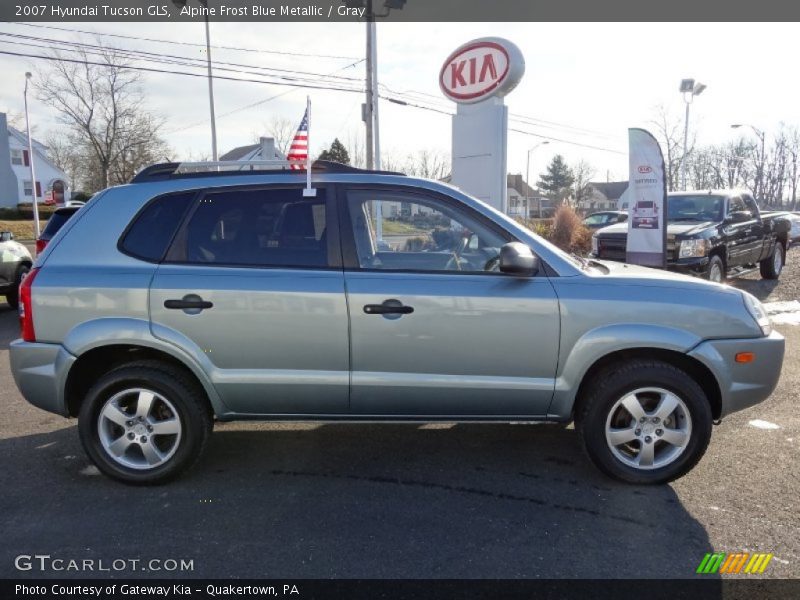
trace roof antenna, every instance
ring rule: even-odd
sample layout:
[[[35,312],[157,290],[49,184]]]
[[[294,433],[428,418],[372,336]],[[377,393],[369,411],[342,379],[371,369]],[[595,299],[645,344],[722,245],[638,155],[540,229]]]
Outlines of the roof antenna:
[[[316,189],[311,186],[311,146],[310,142],[311,118],[311,107],[310,96],[307,96],[307,107],[306,111],[307,117],[307,139],[306,162],[306,186],[303,190],[303,197],[316,197]]]

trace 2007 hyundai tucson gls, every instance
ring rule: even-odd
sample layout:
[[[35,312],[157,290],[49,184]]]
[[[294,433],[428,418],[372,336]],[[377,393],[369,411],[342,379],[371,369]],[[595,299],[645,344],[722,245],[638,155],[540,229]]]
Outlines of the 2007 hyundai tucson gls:
[[[224,167],[166,164],[147,168],[130,183],[99,193],[65,225],[39,257],[20,288],[21,338],[10,345],[14,379],[25,398],[40,408],[78,420],[80,438],[91,460],[107,475],[128,483],[158,483],[178,475],[198,459],[217,419],[393,421],[574,421],[589,457],[604,473],[632,483],[660,483],[682,476],[700,460],[709,442],[713,421],[767,399],[778,381],[785,347],[756,298],[736,289],[653,269],[572,258],[489,206],[441,183],[320,163],[312,168],[315,196],[305,192],[304,172],[277,170],[228,171]]]

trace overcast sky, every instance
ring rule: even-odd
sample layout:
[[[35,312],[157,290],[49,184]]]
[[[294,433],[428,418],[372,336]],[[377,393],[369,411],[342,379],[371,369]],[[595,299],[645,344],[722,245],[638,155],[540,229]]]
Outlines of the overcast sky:
[[[800,124],[800,82],[792,66],[797,62],[797,24],[574,24],[530,23],[446,24],[380,23],[378,27],[379,82],[392,90],[421,92],[435,96],[425,100],[449,111],[455,108],[439,91],[437,78],[442,62],[460,43],[488,35],[505,37],[520,46],[526,61],[526,72],[519,86],[506,98],[510,113],[538,120],[538,125],[514,123],[510,126],[561,140],[535,150],[532,171],[538,174],[555,153],[563,154],[570,163],[586,158],[597,170],[597,180],[627,178],[627,127],[647,127],[657,105],[666,104],[682,122],[683,105],[677,86],[683,77],[693,77],[709,86],[693,105],[690,127],[697,132],[699,143],[722,143],[739,135],[729,124],[744,121],[772,133],[780,123]],[[251,142],[275,115],[299,122],[308,92],[313,99],[312,148],[318,152],[338,136],[344,143],[364,133],[359,111],[363,96],[355,93],[297,90],[264,84],[217,81],[215,87],[219,152]],[[364,24],[212,23],[212,45],[353,57],[337,59],[214,50],[215,60],[363,78],[364,63],[345,68],[364,55]],[[148,73],[144,80],[148,108],[166,120],[165,137],[178,156],[210,154],[207,85],[205,79]],[[380,108],[382,152],[397,158],[424,149],[450,152],[450,116],[382,101]],[[53,23],[62,28],[203,43],[203,24],[173,24]],[[0,93],[0,111],[22,112],[24,72],[37,65],[29,59],[0,55],[0,71],[4,75]],[[105,43],[127,48],[188,56],[204,56],[200,48],[126,39],[102,38]],[[526,151],[541,139],[510,131],[508,164],[510,172],[525,172]],[[92,36],[4,23],[0,31],[94,43]],[[53,110],[33,100],[31,110],[37,137],[58,126]],[[37,48],[10,45],[5,37],[0,50],[37,53]],[[229,116],[224,114],[283,92],[281,97]],[[577,143],[615,151],[594,150]]]

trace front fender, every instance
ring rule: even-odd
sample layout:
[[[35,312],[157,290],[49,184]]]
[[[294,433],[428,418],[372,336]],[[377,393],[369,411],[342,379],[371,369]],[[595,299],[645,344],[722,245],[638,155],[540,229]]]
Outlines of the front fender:
[[[188,368],[195,376],[203,387],[216,414],[224,414],[229,412],[216,391],[207,374],[213,367],[204,355],[194,356],[184,351],[181,347],[162,340],[152,335],[149,320],[126,318],[102,318],[81,323],[68,332],[63,342],[65,349],[73,355],[79,357],[88,351],[106,346],[119,345],[139,346],[156,350],[166,353]]]
[[[566,420],[571,415],[577,391],[585,375],[598,360],[612,353],[624,350],[641,349],[658,349],[686,353],[703,340],[699,337],[684,330],[658,325],[635,323],[606,325],[590,330],[580,337],[560,364],[553,397],[548,413],[549,417],[555,420]]]

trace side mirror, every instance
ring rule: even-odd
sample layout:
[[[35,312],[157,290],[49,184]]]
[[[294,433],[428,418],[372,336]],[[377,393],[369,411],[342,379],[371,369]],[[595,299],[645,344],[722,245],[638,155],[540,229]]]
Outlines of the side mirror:
[[[740,223],[748,221],[753,219],[753,215],[751,211],[735,211],[730,213],[727,220],[733,223]]]
[[[11,241],[14,239],[14,234],[10,231],[2,231],[4,232],[0,232],[0,242],[4,242]]]
[[[522,276],[532,276],[539,272],[540,266],[539,258],[535,256],[528,246],[519,242],[510,242],[501,247],[499,263],[499,270],[504,273]]]

